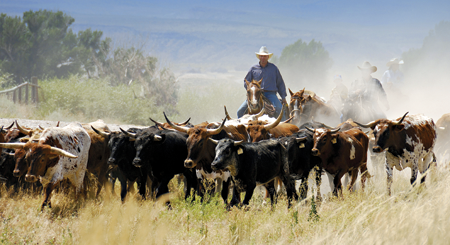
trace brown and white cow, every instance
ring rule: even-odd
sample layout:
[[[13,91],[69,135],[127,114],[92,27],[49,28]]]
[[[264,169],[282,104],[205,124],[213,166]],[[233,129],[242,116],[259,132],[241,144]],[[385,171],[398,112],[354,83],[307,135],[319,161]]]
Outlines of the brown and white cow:
[[[78,123],[72,123],[67,126],[62,128],[58,127],[51,127],[44,130],[38,142],[30,141],[26,143],[4,143],[0,145],[5,148],[22,148],[26,150],[25,160],[28,164],[28,170],[25,179],[28,182],[36,182],[39,178],[45,190],[45,198],[41,207],[47,206],[51,207],[50,197],[53,190],[60,181],[69,180],[75,188],[77,195],[82,187],[88,159],[88,154],[91,142],[89,135],[83,127]]]
[[[361,180],[363,189],[366,178],[367,168],[367,158],[368,142],[369,140],[365,133],[358,128],[353,128],[343,132],[339,132],[340,128],[334,129],[326,129],[324,128],[314,129],[306,128],[310,131],[314,133],[314,146],[311,151],[313,156],[317,156],[321,158],[322,168],[330,174],[335,176],[333,182],[335,187],[333,191],[334,196],[338,194],[338,190],[341,190],[341,179],[346,172],[351,172],[352,177],[349,189],[354,185],[358,174],[358,170],[361,170],[362,175]]]
[[[436,162],[435,155],[433,151],[436,139],[436,127],[432,119],[421,115],[415,115],[407,116],[408,112],[402,117],[396,120],[380,119],[364,124],[356,123],[362,127],[369,127],[373,130],[376,145],[372,148],[374,152],[382,152],[387,149],[386,155],[387,189],[390,196],[391,193],[392,178],[393,172],[393,167],[400,171],[408,167],[411,168],[411,177],[410,181],[412,185],[415,183],[418,171],[422,174],[421,183],[425,181],[425,173],[428,169],[431,161]]]

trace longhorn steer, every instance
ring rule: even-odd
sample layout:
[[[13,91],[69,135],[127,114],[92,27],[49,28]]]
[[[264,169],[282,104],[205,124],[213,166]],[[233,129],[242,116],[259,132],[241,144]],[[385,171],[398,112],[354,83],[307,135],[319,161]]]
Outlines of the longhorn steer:
[[[120,194],[122,202],[124,201],[129,188],[128,183],[132,183],[137,182],[139,193],[145,200],[146,196],[147,169],[144,167],[140,168],[136,167],[132,164],[133,160],[136,155],[136,150],[134,146],[134,134],[139,132],[144,129],[131,128],[124,132],[102,132],[93,127],[93,130],[102,135],[108,139],[108,148],[111,150],[110,155],[107,161],[108,165],[112,168],[118,168],[120,174],[118,175],[121,185],[121,194]],[[155,131],[159,130],[155,127],[154,127]],[[129,133],[133,134],[131,137]]]
[[[184,166],[187,168],[195,168],[197,178],[199,183],[200,195],[203,196],[204,192],[202,181],[205,179],[217,179],[218,185],[219,187],[215,189],[220,190],[220,186],[224,181],[222,188],[221,195],[225,203],[228,204],[228,199],[229,187],[231,180],[229,171],[215,171],[211,168],[211,164],[215,156],[215,144],[207,139],[211,139],[210,138],[218,140],[219,139],[237,136],[228,133],[224,131],[226,118],[218,128],[214,129],[210,129],[202,125],[196,125],[192,128],[185,127],[174,125],[164,114],[167,122],[175,129],[188,135],[186,142],[187,156],[184,162]],[[236,137],[241,139],[242,135]]]
[[[424,175],[428,169],[431,161],[436,162],[436,158],[433,150],[436,139],[436,128],[432,119],[421,115],[417,115],[407,116],[408,112],[402,117],[394,121],[386,119],[379,119],[366,124],[356,123],[362,127],[370,127],[373,131],[375,138],[375,146],[372,148],[374,152],[382,152],[387,149],[386,155],[387,188],[389,196],[391,193],[392,178],[393,172],[393,167],[400,171],[407,167],[411,168],[411,177],[410,181],[412,185],[415,183],[418,171],[422,174],[421,183],[425,181],[426,175]]]
[[[300,198],[305,200],[308,190],[308,177],[310,173],[314,168],[314,167],[318,167],[319,169],[316,174],[317,200],[321,199],[320,189],[322,168],[321,167],[321,160],[318,156],[313,156],[311,152],[314,144],[313,134],[307,130],[304,129],[290,136],[279,138],[278,141],[285,147],[287,152],[286,157],[289,164],[290,176],[294,179],[301,180],[300,193]]]
[[[42,134],[37,143],[30,141],[26,143],[4,143],[0,145],[5,148],[22,148],[26,150],[25,160],[28,164],[29,168],[25,178],[26,182],[36,182],[39,178],[45,190],[45,198],[41,207],[47,206],[51,207],[51,203],[50,199],[52,191],[59,182],[68,179],[75,188],[77,195],[82,187],[84,175],[86,170],[90,145],[90,137],[84,128],[78,123],[72,123],[63,128],[53,127],[45,129]]]
[[[186,199],[190,194],[191,188],[195,188],[195,178],[193,173],[190,169],[186,169],[183,163],[187,153],[186,141],[187,135],[173,130],[161,130],[155,131],[149,128],[147,128],[135,134],[129,134],[135,140],[134,145],[136,151],[136,155],[133,161],[133,165],[137,167],[143,166],[147,169],[149,176],[151,176],[152,181],[159,184],[156,193],[156,198],[162,195],[169,192],[168,187],[169,181],[177,174],[183,174],[187,180],[187,190],[185,194]]]
[[[289,200],[289,206],[294,192],[294,188],[289,176],[289,167],[285,156],[286,152],[281,143],[275,140],[267,140],[254,143],[243,143],[243,141],[236,141],[229,139],[223,139],[219,141],[213,141],[218,145],[214,148],[216,154],[214,160],[211,165],[214,170],[222,170],[229,169],[234,183],[233,194],[234,197],[239,197],[241,192],[246,192],[243,204],[248,205],[255,189],[256,185],[263,185],[269,190],[271,202],[273,206],[275,191],[272,180],[277,177],[281,178],[286,187],[287,193]]]
[[[356,180],[358,172],[358,169],[361,169],[361,174],[363,174],[361,180],[363,188],[366,180],[367,162],[368,138],[359,128],[353,128],[343,132],[339,132],[339,128],[334,130],[320,128],[322,129],[307,129],[314,133],[314,147],[312,150],[312,155],[320,157],[322,161],[322,168],[335,177],[333,181],[335,187],[332,193],[337,196],[339,191],[342,189],[341,183],[341,179],[344,174],[351,171],[352,177],[349,188],[350,190]]]

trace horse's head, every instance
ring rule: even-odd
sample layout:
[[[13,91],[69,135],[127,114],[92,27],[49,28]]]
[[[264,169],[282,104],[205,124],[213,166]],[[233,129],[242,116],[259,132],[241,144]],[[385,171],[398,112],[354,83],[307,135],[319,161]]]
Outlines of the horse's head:
[[[245,80],[247,87],[247,96],[248,114],[255,114],[259,113],[262,109],[264,105],[263,98],[263,91],[261,88],[262,79],[258,81],[252,79],[252,82],[247,82],[249,81]]]
[[[291,97],[289,104],[290,117],[293,117],[291,123],[299,126],[303,118],[307,113],[308,110],[309,112],[309,108],[306,103],[312,99],[311,95],[306,95],[304,94],[305,90],[305,88],[295,93],[293,93],[289,88],[289,90]]]

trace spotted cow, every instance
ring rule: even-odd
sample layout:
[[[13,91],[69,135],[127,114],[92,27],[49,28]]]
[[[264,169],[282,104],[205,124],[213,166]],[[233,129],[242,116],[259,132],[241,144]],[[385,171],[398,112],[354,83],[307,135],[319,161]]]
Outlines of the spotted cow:
[[[68,180],[75,188],[77,195],[82,187],[88,159],[88,154],[91,142],[89,135],[83,127],[78,123],[72,123],[67,126],[62,128],[58,127],[51,127],[44,130],[38,142],[30,141],[26,143],[2,143],[0,147],[9,148],[22,148],[26,150],[25,160],[28,164],[28,170],[25,179],[28,182],[35,182],[39,179],[45,190],[45,197],[41,207],[47,206],[51,207],[51,193],[58,183],[64,180]]]
[[[421,184],[425,181],[426,176],[425,174],[429,167],[431,162],[436,162],[436,158],[433,150],[436,140],[436,127],[432,119],[422,115],[415,115],[407,116],[408,112],[402,117],[396,120],[380,119],[364,124],[356,123],[362,127],[370,127],[373,131],[375,138],[375,144],[372,149],[375,152],[382,152],[386,150],[386,160],[387,186],[388,194],[391,195],[391,187],[393,179],[393,167],[400,171],[408,167],[411,168],[411,177],[410,182],[412,185],[416,182],[418,172],[422,173]]]

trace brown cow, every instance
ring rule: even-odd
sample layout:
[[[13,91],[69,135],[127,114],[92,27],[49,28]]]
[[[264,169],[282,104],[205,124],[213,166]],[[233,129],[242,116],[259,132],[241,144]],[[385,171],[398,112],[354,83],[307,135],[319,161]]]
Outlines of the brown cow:
[[[320,128],[315,130],[308,128],[307,129],[314,133],[314,146],[312,150],[312,155],[320,157],[322,161],[322,168],[335,177],[333,181],[335,187],[332,193],[337,196],[338,190],[341,191],[341,179],[344,174],[351,171],[352,177],[349,189],[354,185],[358,174],[358,169],[361,168],[362,173],[364,173],[367,169],[366,165],[367,161],[368,137],[359,128],[353,128],[340,133],[339,128],[333,130]],[[367,177],[363,174],[361,180],[363,189]]]
[[[110,155],[110,149],[108,146],[108,142],[109,138],[104,134],[99,134],[95,132],[92,128],[93,127],[97,130],[104,132],[109,133],[111,132],[107,125],[101,120],[97,120],[97,121],[85,124],[82,124],[83,128],[87,131],[91,139],[91,144],[89,150],[89,156],[87,166],[87,170],[91,173],[98,179],[97,186],[96,199],[101,191],[101,190],[104,185],[108,184],[107,172],[109,167],[107,163],[108,159]],[[87,183],[87,180],[84,181]],[[86,189],[88,186],[85,186]]]
[[[407,116],[408,112],[402,117],[394,121],[386,119],[380,119],[364,124],[356,123],[362,127],[370,127],[374,132],[376,145],[372,148],[374,152],[382,152],[387,149],[386,155],[387,188],[389,196],[391,193],[393,167],[400,171],[410,166],[412,175],[410,181],[413,186],[417,178],[418,170],[422,174],[421,183],[425,181],[426,176],[425,173],[428,169],[431,161],[436,162],[436,158],[433,150],[436,139],[436,127],[432,119],[421,115],[417,115]]]

